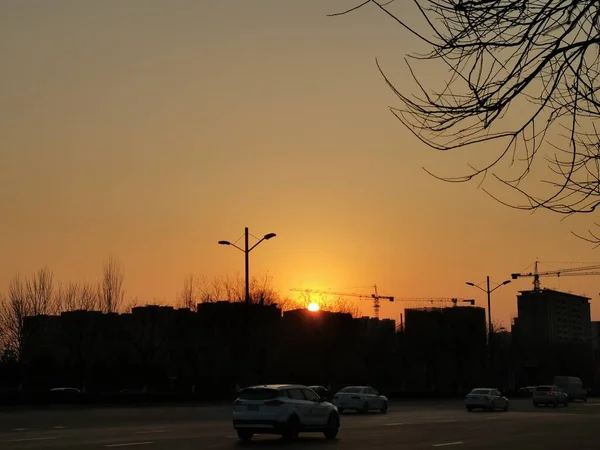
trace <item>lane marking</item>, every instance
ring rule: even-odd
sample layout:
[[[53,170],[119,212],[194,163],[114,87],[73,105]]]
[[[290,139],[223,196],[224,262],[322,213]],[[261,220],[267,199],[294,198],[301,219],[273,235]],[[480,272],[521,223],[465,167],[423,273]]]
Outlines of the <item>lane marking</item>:
[[[395,426],[404,425],[404,423],[403,423],[397,422],[399,423],[389,423],[383,425],[385,426]]]
[[[152,441],[145,441],[143,442],[134,442],[128,443],[112,444],[108,444],[104,446],[109,448],[113,447],[119,447],[134,446],[145,445],[154,444],[154,442]]]
[[[55,437],[36,437],[32,438],[27,438],[15,439],[8,441],[11,442],[20,442],[33,441],[52,440],[57,438]]]
[[[165,429],[163,430],[153,430],[141,431],[134,433],[137,434],[142,434],[159,433],[164,433],[172,431],[173,430],[169,430]]]
[[[66,427],[62,426],[54,426],[53,429],[63,429]]]
[[[26,428],[15,428],[14,431],[25,431],[28,429]]]
[[[438,444],[434,444],[433,447],[442,447],[447,446],[460,445],[464,443],[465,442],[459,441],[455,442],[445,443]]]

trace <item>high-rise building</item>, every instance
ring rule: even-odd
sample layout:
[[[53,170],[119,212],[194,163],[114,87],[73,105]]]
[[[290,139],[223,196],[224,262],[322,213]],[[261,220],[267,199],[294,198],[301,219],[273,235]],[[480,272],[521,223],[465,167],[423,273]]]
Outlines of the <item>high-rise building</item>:
[[[545,347],[557,344],[582,343],[591,343],[591,325],[590,306],[588,297],[562,292],[550,289],[521,291],[517,297],[518,314],[514,328],[520,342],[530,347]]]

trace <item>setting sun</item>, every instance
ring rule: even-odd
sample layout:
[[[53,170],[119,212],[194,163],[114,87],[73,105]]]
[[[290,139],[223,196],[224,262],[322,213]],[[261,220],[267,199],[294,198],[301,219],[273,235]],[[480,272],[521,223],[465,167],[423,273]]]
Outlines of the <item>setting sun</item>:
[[[307,309],[312,312],[316,312],[319,311],[320,308],[318,304],[313,302],[308,305]]]

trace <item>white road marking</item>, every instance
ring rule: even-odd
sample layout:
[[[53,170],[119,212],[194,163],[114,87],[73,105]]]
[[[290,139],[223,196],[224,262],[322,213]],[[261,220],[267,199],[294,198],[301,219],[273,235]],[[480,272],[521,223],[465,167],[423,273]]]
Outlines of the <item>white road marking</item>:
[[[385,426],[393,426],[404,425],[404,423],[399,423],[400,422],[396,423],[389,423],[383,425]]]
[[[37,437],[33,438],[27,438],[15,439],[8,441],[11,442],[20,442],[33,441],[52,440],[57,438],[55,437]]]
[[[444,443],[438,444],[434,444],[433,447],[442,447],[447,446],[460,445],[464,443],[462,441],[458,441],[456,442]]]
[[[62,426],[54,426],[53,429],[63,429],[66,427]]]
[[[147,445],[155,443],[152,441],[145,441],[143,442],[134,442],[128,443],[112,444],[108,444],[104,446],[109,448],[113,447],[121,447],[132,446]]]
[[[163,429],[165,430],[153,430],[141,431],[134,433],[137,434],[141,434],[158,433],[162,433],[169,432],[172,430]]]
[[[14,431],[25,431],[28,429],[26,428],[15,428]]]

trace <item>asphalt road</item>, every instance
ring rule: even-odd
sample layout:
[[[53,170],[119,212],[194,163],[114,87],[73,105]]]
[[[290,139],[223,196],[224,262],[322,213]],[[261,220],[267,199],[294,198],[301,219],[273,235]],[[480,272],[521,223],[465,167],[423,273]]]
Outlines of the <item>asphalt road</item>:
[[[321,434],[304,434],[296,441],[287,444],[277,437],[256,436],[250,444],[240,444],[231,425],[231,406],[194,407],[129,408],[0,412],[0,450],[28,449],[118,449],[165,450],[174,448],[183,449],[288,449],[325,449],[360,450],[368,448],[395,450],[414,450],[444,448],[463,450],[538,450],[596,450],[598,446],[597,432],[600,421],[600,400],[572,404],[568,407],[550,408],[534,408],[528,400],[512,400],[510,412],[466,412],[460,402],[452,401],[412,403],[393,402],[387,414],[344,414],[338,440],[326,441]]]

